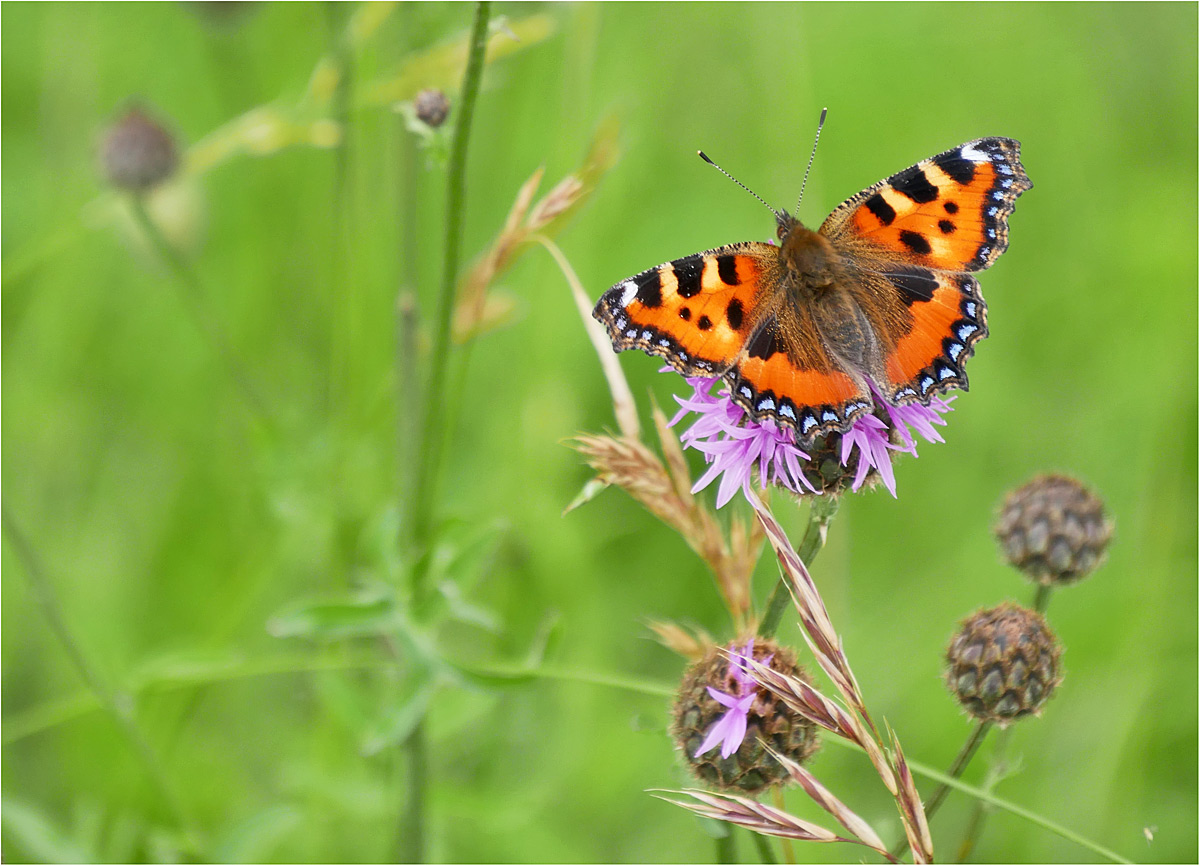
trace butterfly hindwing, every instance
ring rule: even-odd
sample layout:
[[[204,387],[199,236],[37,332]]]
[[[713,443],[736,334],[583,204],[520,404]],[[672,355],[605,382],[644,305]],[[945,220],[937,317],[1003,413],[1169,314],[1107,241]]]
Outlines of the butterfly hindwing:
[[[719,376],[733,365],[754,328],[767,294],[767,283],[775,268],[777,249],[765,243],[747,242],[722,247],[668,262],[616,284],[601,297],[592,315],[606,327],[617,351],[635,348],[665,358],[674,369],[689,376]]]
[[[748,343],[744,354],[727,374],[732,399],[759,421],[768,419],[795,430],[799,441],[806,442],[823,433],[847,429],[856,417],[871,410],[872,402],[864,382],[847,374],[827,354],[809,312],[800,306],[783,305],[776,316],[770,317]]]
[[[987,336],[986,308],[975,277],[966,273],[951,273],[907,266],[902,268],[894,267],[887,275],[877,275],[866,288],[881,297],[890,296],[898,314],[888,318],[878,330],[885,347],[885,372],[888,396],[895,403],[923,402],[952,388],[969,389],[964,363],[973,353],[975,344]]]
[[[1008,246],[1008,217],[1013,212],[1015,199],[1032,186],[1020,161],[1019,143],[1012,139],[995,137],[974,140],[925,160],[878,183],[843,203],[826,220],[819,232],[854,253],[864,245],[863,255],[888,255],[897,260],[931,268],[952,271],[977,271],[989,267]]]

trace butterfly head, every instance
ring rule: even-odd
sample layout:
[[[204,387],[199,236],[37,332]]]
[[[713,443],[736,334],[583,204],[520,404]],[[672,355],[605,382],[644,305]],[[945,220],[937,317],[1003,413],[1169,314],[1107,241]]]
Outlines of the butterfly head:
[[[792,276],[791,283],[794,287],[807,289],[814,292],[832,286],[838,276],[839,255],[829,241],[822,235],[805,227],[799,220],[786,213],[777,215],[777,233],[780,240],[780,262]]]

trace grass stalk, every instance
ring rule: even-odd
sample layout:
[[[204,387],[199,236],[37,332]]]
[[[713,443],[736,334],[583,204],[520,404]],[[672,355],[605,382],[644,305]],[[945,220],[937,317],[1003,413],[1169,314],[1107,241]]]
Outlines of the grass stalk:
[[[157,754],[138,726],[133,710],[134,703],[129,696],[110,687],[67,624],[53,586],[45,572],[40,558],[8,507],[2,509],[3,530],[14,550],[31,585],[37,602],[49,624],[85,684],[125,736],[181,834],[186,847],[193,855],[200,856],[201,850],[197,833],[188,816],[181,799],[170,782]]]
[[[807,567],[810,565],[825,543],[829,525],[839,508],[839,498],[833,495],[812,496],[806,531],[796,552]],[[773,637],[777,630],[783,614],[791,599],[786,577],[782,573],[769,600],[766,611],[759,625],[758,636],[765,638]]]

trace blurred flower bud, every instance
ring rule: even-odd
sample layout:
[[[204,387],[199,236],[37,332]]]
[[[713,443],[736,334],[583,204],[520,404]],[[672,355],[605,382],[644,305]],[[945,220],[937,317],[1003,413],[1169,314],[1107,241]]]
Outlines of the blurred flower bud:
[[[978,720],[995,722],[1003,726],[1030,714],[1037,714],[1060,682],[1059,663],[1062,649],[1040,614],[1007,602],[997,607],[977,612],[964,620],[947,648],[946,684],[968,713]]]
[[[994,532],[1008,561],[1038,583],[1046,585],[1071,583],[1080,580],[1102,563],[1113,531],[1113,523],[1106,517],[1103,502],[1076,480],[1065,476],[1048,475],[1038,477],[1009,494],[1002,506]]]
[[[414,104],[417,117],[430,127],[435,128],[440,127],[447,119],[450,109],[450,102],[441,90],[432,88],[420,91],[415,97]]]
[[[131,109],[105,133],[101,153],[102,168],[109,183],[121,190],[138,193],[146,192],[172,176],[178,167],[179,159],[175,141],[171,134],[141,109],[136,107]]]

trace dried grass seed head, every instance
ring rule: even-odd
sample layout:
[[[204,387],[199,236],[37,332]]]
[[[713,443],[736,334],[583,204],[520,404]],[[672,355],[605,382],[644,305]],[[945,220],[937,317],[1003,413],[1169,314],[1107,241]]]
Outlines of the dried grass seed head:
[[[995,722],[1003,726],[1031,714],[1038,714],[1062,679],[1060,669],[1061,646],[1041,615],[1010,602],[1005,602],[997,607],[981,610],[964,619],[946,650],[946,685],[966,711],[977,720]]]
[[[1044,475],[1036,478],[1008,495],[1001,507],[994,531],[1006,559],[1035,582],[1046,585],[1074,583],[1102,565],[1114,526],[1106,515],[1103,502],[1078,480],[1062,475]]]

